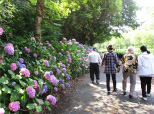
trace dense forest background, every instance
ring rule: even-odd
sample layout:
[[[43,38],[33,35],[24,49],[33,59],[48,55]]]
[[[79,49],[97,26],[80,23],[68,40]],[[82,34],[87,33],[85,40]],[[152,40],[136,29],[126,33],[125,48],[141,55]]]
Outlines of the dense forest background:
[[[140,25],[137,21],[136,16],[136,11],[139,9],[134,1],[135,0],[76,0],[0,0],[0,26],[4,29],[4,34],[0,37],[3,42],[13,41],[16,43],[21,43],[26,41],[24,40],[30,36],[33,36],[40,42],[48,40],[60,40],[64,37],[70,39],[74,38],[78,41],[84,44],[91,46],[96,43],[101,43],[105,42],[109,40],[113,37],[121,37],[121,31],[124,32],[126,27],[131,27],[129,28],[136,29]]]

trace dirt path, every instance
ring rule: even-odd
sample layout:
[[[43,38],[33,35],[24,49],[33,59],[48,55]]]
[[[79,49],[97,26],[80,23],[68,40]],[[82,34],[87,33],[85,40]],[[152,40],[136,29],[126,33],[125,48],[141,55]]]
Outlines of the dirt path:
[[[152,86],[152,96],[148,98],[148,101],[144,101],[139,98],[140,95],[141,97],[140,81],[138,77],[137,76],[137,81],[136,85],[135,94],[133,99],[129,99],[128,97],[129,93],[127,96],[123,96],[122,93],[122,72],[117,73],[117,89],[118,89],[117,93],[110,92],[112,93],[108,97],[106,90],[106,80],[105,75],[103,72],[103,68],[100,68],[100,84],[98,85],[92,85],[88,73],[85,77],[80,77],[79,81],[70,88],[67,90],[65,95],[61,95],[61,97],[57,103],[56,106],[53,107],[51,112],[46,112],[46,114],[118,114],[154,114],[154,86]],[[127,89],[128,92],[129,90],[129,84],[128,82]],[[111,91],[112,89],[112,82],[110,83],[111,87]],[[129,80],[130,79],[126,80],[129,82]]]

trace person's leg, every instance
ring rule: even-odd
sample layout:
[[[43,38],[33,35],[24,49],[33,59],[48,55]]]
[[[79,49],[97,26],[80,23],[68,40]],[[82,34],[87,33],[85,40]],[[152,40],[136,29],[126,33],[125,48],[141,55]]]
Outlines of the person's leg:
[[[132,73],[130,73],[130,95],[133,96],[135,88],[136,80],[136,74]]]
[[[112,74],[112,78],[113,86],[113,91],[116,91],[117,90],[116,85],[116,74]]]
[[[110,74],[106,74],[106,82],[107,90],[109,93],[110,89]]]
[[[95,71],[96,79],[96,83],[99,84],[99,78],[100,80],[99,75],[99,65],[97,63],[95,66]]]
[[[151,90],[151,83],[152,77],[147,77],[147,94],[150,94]]]
[[[94,64],[92,63],[90,63],[90,76],[92,83],[94,80]]]
[[[140,77],[141,83],[142,95],[142,97],[146,97],[144,98],[148,97],[146,95],[146,77]]]
[[[123,72],[123,78],[122,83],[122,87],[124,95],[126,94],[127,81],[128,75],[129,75],[128,72]]]

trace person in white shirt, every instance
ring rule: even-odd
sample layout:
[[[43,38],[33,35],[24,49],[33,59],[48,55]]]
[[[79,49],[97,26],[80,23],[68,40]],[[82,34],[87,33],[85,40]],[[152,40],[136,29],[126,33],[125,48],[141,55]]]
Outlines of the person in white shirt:
[[[148,52],[146,46],[141,46],[140,49],[142,53],[143,54],[139,55],[138,60],[138,74],[140,77],[141,83],[142,95],[142,99],[146,101],[147,100],[147,96],[150,96],[151,88],[151,80],[153,76],[154,78],[154,58],[153,54],[150,54],[149,50]],[[146,91],[146,87],[147,85],[147,89]]]
[[[92,51],[89,53],[88,57],[88,61],[90,64],[90,77],[93,84],[95,84],[94,79],[94,73],[96,76],[96,84],[99,84],[99,63],[100,65],[102,61],[100,56],[99,53],[95,52],[97,51],[96,47],[93,47]]]

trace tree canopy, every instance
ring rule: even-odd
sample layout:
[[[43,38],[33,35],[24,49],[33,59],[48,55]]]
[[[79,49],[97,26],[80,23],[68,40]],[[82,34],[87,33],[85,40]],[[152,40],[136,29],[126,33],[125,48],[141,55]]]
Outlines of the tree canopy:
[[[26,35],[34,35],[36,39],[40,42],[46,40],[59,40],[63,37],[71,38],[75,38],[83,44],[92,45],[95,43],[102,42],[111,39],[112,36],[120,36],[121,31],[125,31],[124,26],[128,26],[134,29],[139,26],[136,20],[136,12],[138,8],[133,0],[75,0],[13,0],[15,1],[9,0],[2,0],[0,3],[1,8],[0,11],[1,12],[0,19],[0,26],[3,26],[7,38],[12,38],[16,36],[20,41],[21,39],[17,37],[22,37]]]

